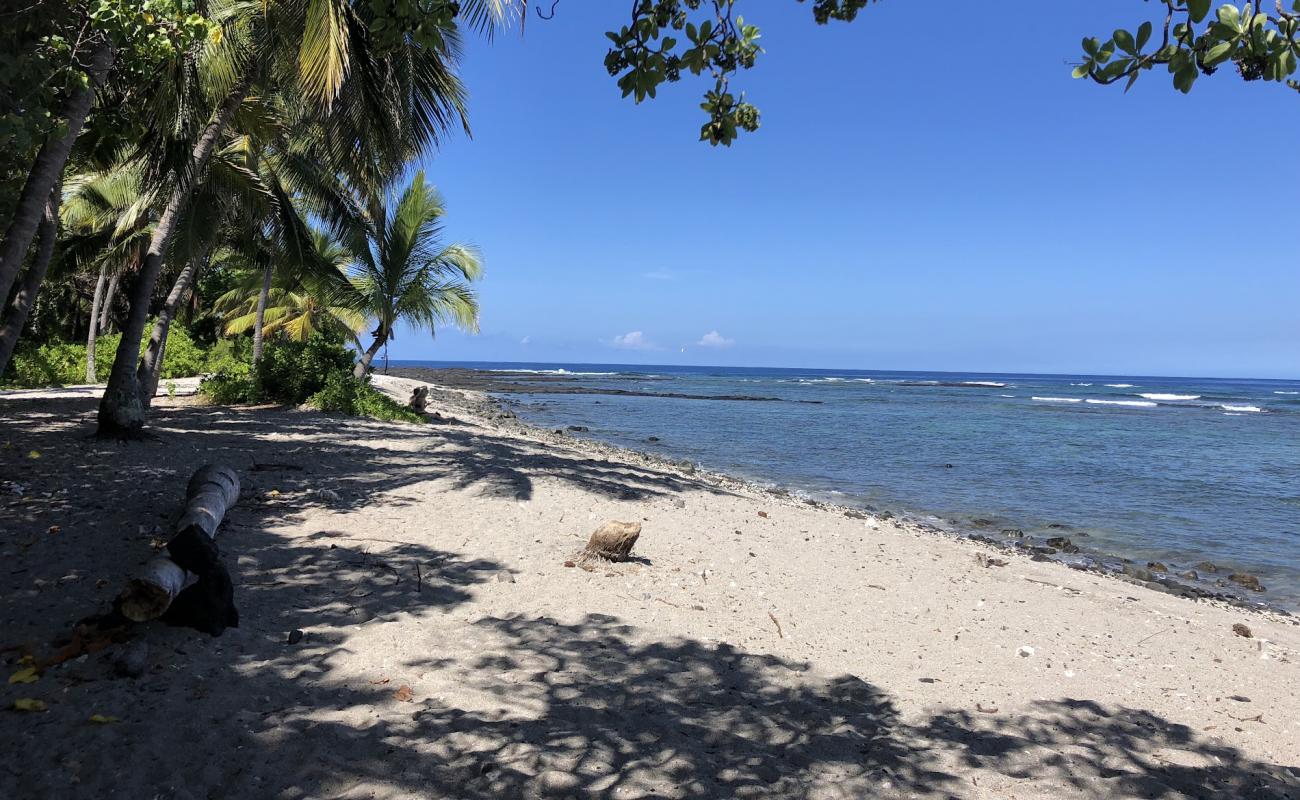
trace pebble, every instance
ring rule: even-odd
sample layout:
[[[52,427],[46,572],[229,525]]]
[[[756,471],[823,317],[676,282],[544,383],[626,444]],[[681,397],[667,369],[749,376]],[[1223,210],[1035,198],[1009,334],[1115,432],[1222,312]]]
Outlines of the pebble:
[[[290,645],[295,645],[302,641],[304,637],[304,632],[300,629],[293,629],[288,633],[287,642]]]
[[[1030,646],[1022,646],[1017,649],[1017,654],[1021,657],[1027,658],[1034,655],[1035,649]]]
[[[147,667],[148,653],[148,644],[143,640],[138,640],[129,644],[113,661],[113,669],[115,674],[121,677],[137,678],[143,675]]]

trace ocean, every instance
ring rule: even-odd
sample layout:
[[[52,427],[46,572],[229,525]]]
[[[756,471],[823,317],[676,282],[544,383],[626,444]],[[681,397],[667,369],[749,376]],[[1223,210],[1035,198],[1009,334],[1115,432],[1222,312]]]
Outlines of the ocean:
[[[1066,535],[1086,552],[1166,564],[1172,573],[1196,568],[1207,579],[1203,561],[1219,566],[1219,579],[1229,571],[1252,572],[1268,589],[1260,598],[1282,608],[1300,611],[1300,381],[1152,377],[895,372],[707,367],[394,361],[393,366],[513,371],[525,390],[500,394],[526,422],[549,428],[586,426],[586,435],[822,499],[910,516],[956,532],[1019,530],[1030,536]],[[529,393],[527,376],[584,387],[664,394],[751,396],[781,401],[709,400],[601,394]]]

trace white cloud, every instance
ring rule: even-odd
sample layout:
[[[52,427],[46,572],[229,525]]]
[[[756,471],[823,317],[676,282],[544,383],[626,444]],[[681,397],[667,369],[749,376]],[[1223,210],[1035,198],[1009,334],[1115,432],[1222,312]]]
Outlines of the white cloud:
[[[642,273],[642,277],[651,280],[660,280],[665,281],[676,280],[676,275],[670,272],[664,271],[649,271],[651,272]]]
[[[613,346],[623,349],[636,350],[647,350],[656,349],[654,344],[646,338],[642,331],[632,331],[622,335],[615,336],[613,340]]]
[[[705,347],[722,348],[729,347],[735,344],[735,340],[724,337],[718,331],[714,330],[707,333],[696,343],[698,346]]]
[[[531,336],[526,334],[520,341],[520,345],[529,345],[531,341]]]

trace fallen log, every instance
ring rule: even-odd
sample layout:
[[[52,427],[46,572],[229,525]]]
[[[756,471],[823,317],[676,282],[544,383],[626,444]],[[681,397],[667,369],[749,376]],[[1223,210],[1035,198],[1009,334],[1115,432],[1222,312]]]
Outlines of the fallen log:
[[[186,506],[177,524],[175,534],[166,546],[168,555],[150,560],[119,596],[117,604],[122,615],[136,623],[161,618],[168,623],[194,627],[216,636],[226,628],[238,626],[238,615],[233,603],[233,587],[227,570],[220,560],[215,537],[226,512],[239,499],[239,478],[232,467],[221,465],[206,465],[195,472],[188,483]]]

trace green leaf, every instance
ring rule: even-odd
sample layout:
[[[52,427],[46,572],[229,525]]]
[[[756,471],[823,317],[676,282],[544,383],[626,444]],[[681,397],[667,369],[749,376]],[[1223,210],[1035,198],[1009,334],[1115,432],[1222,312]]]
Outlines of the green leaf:
[[[1199,73],[1195,66],[1189,66],[1179,69],[1174,75],[1174,87],[1184,94],[1189,93]]]
[[[1235,42],[1221,42],[1211,47],[1206,53],[1204,60],[1205,66],[1216,66],[1229,58],[1235,49]]]
[[[1137,36],[1136,46],[1139,51],[1144,47],[1150,39],[1153,28],[1151,21],[1146,21],[1139,28]]]
[[[1136,54],[1137,48],[1134,38],[1127,30],[1119,29],[1114,32],[1113,40],[1118,47],[1123,51],[1130,54]]]
[[[1087,63],[1076,66],[1072,72],[1072,78],[1079,79],[1088,76],[1089,72],[1089,67]]]
[[[1217,14],[1219,22],[1238,31],[1241,31],[1241,22],[1239,10],[1236,6],[1229,4],[1225,4],[1218,9]]]
[[[1207,16],[1211,6],[1211,0],[1188,0],[1187,5],[1190,19],[1195,23],[1199,23]]]
[[[1088,54],[1092,56],[1096,56],[1100,47],[1099,41],[1095,38],[1084,38],[1082,41],[1082,49]]]

